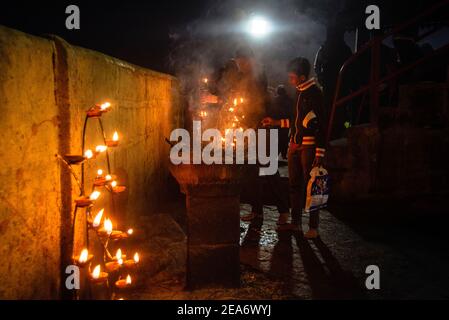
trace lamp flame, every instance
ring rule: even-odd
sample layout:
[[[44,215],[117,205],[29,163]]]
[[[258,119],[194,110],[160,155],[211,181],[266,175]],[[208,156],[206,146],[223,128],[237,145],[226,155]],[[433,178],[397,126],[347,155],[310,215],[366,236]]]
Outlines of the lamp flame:
[[[100,225],[101,221],[104,211],[104,209],[101,209],[95,217],[93,221],[92,226],[96,228],[97,227]]]
[[[134,258],[135,263],[138,263],[140,260],[139,254],[136,252],[134,255],[133,260]]]
[[[128,273],[128,276],[126,278],[126,284],[129,285],[130,285],[132,281],[131,282],[131,277]]]
[[[79,257],[78,261],[79,263],[83,263],[87,262],[88,258],[88,251],[87,249],[83,249]]]
[[[116,258],[119,265],[122,265],[123,264],[122,253],[121,249],[118,249],[116,253]]]
[[[85,151],[84,155],[87,159],[91,159],[93,157],[93,153],[92,150],[89,149]]]
[[[113,140],[114,141],[118,141],[119,140],[119,136],[117,131],[115,131],[113,135],[112,141]]]
[[[127,233],[130,235],[132,235],[134,231],[131,227],[130,229],[128,229]]]
[[[99,278],[101,271],[101,266],[99,265],[97,265],[94,269],[92,273],[92,278],[97,279]]]
[[[98,169],[97,171],[97,175],[100,176],[104,175],[103,174],[103,170],[102,169]]]
[[[112,181],[111,184],[112,188],[115,188],[117,185],[117,181]]]
[[[107,150],[107,146],[103,145],[99,145],[95,147],[97,148],[95,149],[97,153],[99,153],[103,152]]]
[[[103,111],[108,110],[106,109],[110,108],[111,104],[112,103],[106,102],[100,105],[100,109]]]
[[[108,176],[107,174],[105,178],[108,182],[109,181],[113,178],[112,177],[109,173]]]
[[[97,200],[99,197],[101,193],[99,191],[95,191],[93,192],[92,192],[90,196],[89,195],[90,200]]]
[[[110,219],[106,219],[104,222],[104,229],[109,236],[111,234],[113,229],[112,222]]]

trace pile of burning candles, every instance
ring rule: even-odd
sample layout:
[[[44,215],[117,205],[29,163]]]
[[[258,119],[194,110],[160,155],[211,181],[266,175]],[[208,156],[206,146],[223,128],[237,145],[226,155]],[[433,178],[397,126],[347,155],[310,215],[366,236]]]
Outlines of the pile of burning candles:
[[[90,230],[94,231],[103,249],[103,253],[99,255],[101,261],[96,261],[97,264],[93,268],[94,255],[90,253],[88,248],[84,248],[78,255],[73,254],[73,260],[75,264],[81,268],[86,268],[88,271],[88,277],[91,284],[107,286],[108,292],[112,292],[112,298],[114,298],[115,292],[123,290],[131,287],[132,283],[131,273],[135,270],[140,260],[140,256],[137,252],[133,253],[132,258],[128,259],[125,253],[119,248],[113,257],[110,252],[110,243],[121,244],[120,240],[124,240],[133,235],[134,230],[130,228],[126,231],[114,229],[114,225],[110,217],[107,216],[104,208],[99,210],[93,217],[92,211],[96,202],[102,194],[100,188],[110,192],[112,203],[114,194],[125,191],[126,187],[118,184],[116,176],[109,172],[106,172],[102,169],[98,169],[94,178],[92,192],[88,195],[84,195],[84,184],[80,184],[81,196],[75,199],[75,216],[78,209],[83,208],[86,210],[86,223],[88,226],[86,237],[88,239]],[[88,149],[83,151],[82,155],[67,155],[60,157],[66,163],[73,174],[72,165],[77,164],[81,164],[85,161],[91,160],[96,158],[110,149],[119,146],[119,135],[116,130],[110,140],[104,138],[104,144],[96,146],[94,150]],[[89,118],[99,118],[111,109],[111,104],[108,102],[94,106],[86,111],[86,123]],[[82,173],[82,180],[83,182],[85,173],[83,168]],[[108,166],[108,171],[110,167],[109,162],[109,156],[107,156]],[[112,204],[112,208],[116,207]]]

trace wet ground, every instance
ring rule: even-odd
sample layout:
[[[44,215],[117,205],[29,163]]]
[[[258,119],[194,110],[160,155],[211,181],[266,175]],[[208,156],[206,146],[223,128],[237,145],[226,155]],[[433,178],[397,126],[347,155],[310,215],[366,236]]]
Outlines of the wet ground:
[[[264,206],[264,220],[257,220],[250,223],[241,222],[241,255],[242,284],[240,289],[207,289],[190,292],[183,290],[184,286],[182,271],[185,260],[183,237],[178,235],[178,241],[173,246],[174,235],[152,236],[154,246],[159,243],[159,248],[151,247],[150,252],[167,252],[167,248],[172,248],[165,264],[175,266],[177,275],[160,276],[168,268],[158,261],[160,272],[147,277],[144,283],[130,298],[139,299],[449,299],[449,293],[449,240],[447,229],[449,222],[446,206],[447,195],[442,194],[390,201],[376,197],[362,201],[342,204],[334,204],[327,210],[322,210],[320,214],[320,238],[312,241],[303,239],[301,232],[276,232],[277,211],[274,207]],[[380,268],[380,290],[369,290],[365,287],[366,269],[371,264]],[[182,226],[182,209],[169,209],[177,222]],[[249,205],[241,204],[241,215],[249,213]],[[303,229],[307,230],[308,216],[303,216]],[[154,230],[173,229],[161,225]]]

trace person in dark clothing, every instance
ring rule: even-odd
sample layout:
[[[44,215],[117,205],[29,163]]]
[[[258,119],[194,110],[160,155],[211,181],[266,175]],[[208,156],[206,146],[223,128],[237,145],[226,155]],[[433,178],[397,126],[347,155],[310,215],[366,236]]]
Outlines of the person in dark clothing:
[[[267,113],[267,116],[277,120],[281,119],[290,118],[294,110],[294,104],[293,100],[289,97],[286,89],[283,85],[279,85],[276,89],[276,94],[273,101],[272,106]],[[283,158],[286,160],[289,141],[289,128],[280,128],[278,133],[279,139],[279,150]]]
[[[306,58],[298,57],[288,64],[289,81],[297,90],[297,95],[295,112],[290,118],[275,120],[271,118],[267,118],[262,121],[265,126],[279,126],[282,128],[290,128],[291,132],[290,146],[288,152],[289,183],[290,185],[290,197],[292,208],[291,214],[292,218],[291,224],[296,229],[301,229],[301,224],[302,210],[305,206],[306,192],[306,187],[310,176],[310,172],[313,167],[322,165],[322,160],[325,153],[325,137],[322,120],[323,108],[323,98],[321,90],[317,85],[314,78],[309,79],[310,69],[310,63]],[[314,211],[310,213],[309,230],[304,236],[311,239],[318,237],[319,211]]]
[[[319,48],[315,58],[314,68],[319,84],[323,87],[324,107],[323,122],[327,122],[332,107],[333,99],[335,94],[336,84],[339,72],[344,63],[352,54],[351,50],[344,40],[344,29],[333,26],[327,29],[327,35],[325,43]],[[334,123],[332,136],[336,138],[341,137],[345,129],[344,125],[348,117],[348,113],[344,106],[340,106],[336,111],[334,118]],[[340,94],[344,95],[348,93],[350,85],[350,83],[346,82],[342,84]]]
[[[225,95],[230,92],[237,91],[244,94],[245,98],[248,102],[240,106],[243,110],[245,117],[242,123],[246,128],[251,128],[257,130],[261,127],[261,120],[266,117],[270,102],[270,98],[268,92],[268,83],[264,72],[256,63],[253,51],[247,47],[241,47],[236,52],[234,60],[235,64],[238,68],[238,77],[233,76],[223,77],[221,79],[232,79],[228,85],[218,83],[217,87],[222,89],[215,91],[219,94]],[[262,188],[264,179],[276,200],[276,205],[280,215],[279,220],[279,224],[286,224],[288,219],[289,213],[288,202],[285,196],[281,191],[281,179],[278,171],[275,175],[260,176],[260,165],[251,165],[248,169],[248,174],[247,179],[249,183],[251,191],[251,213],[241,218],[245,221],[250,221],[256,218],[263,218],[263,205]],[[208,103],[218,103],[230,98],[225,96],[217,96],[209,94],[208,96],[203,96],[202,101]],[[222,72],[223,76],[228,73]],[[269,140],[266,145],[269,146]]]

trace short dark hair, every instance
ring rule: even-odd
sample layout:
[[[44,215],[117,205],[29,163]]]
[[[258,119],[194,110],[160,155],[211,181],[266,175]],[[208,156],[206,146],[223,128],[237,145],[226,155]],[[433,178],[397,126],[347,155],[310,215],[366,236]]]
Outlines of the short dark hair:
[[[309,77],[310,73],[311,67],[310,63],[307,58],[301,57],[297,57],[289,62],[287,66],[287,72],[291,72],[294,73],[299,76],[303,75],[307,78]]]
[[[243,45],[245,46],[241,46],[236,50],[235,54],[235,58],[253,58],[254,56],[254,52],[249,46]]]

